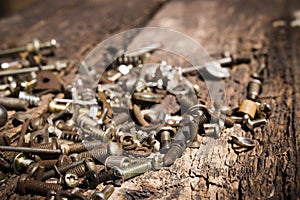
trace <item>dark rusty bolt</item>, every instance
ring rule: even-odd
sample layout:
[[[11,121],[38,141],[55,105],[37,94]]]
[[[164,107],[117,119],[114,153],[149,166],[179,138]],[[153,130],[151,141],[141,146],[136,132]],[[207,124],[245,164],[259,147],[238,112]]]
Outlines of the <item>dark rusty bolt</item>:
[[[57,191],[63,190],[61,185],[46,183],[40,181],[34,180],[29,179],[29,176],[25,174],[23,174],[19,177],[16,189],[16,192],[23,194],[29,193],[34,194],[47,195],[48,191],[52,190]]]
[[[77,161],[70,164],[66,166],[60,167],[57,168],[57,169],[60,173],[64,173],[73,168],[79,165],[83,164],[84,160],[79,160],[81,161]],[[52,170],[45,172],[42,178],[42,180],[45,180],[49,178],[54,177],[57,175],[57,171],[54,169],[53,168]]]

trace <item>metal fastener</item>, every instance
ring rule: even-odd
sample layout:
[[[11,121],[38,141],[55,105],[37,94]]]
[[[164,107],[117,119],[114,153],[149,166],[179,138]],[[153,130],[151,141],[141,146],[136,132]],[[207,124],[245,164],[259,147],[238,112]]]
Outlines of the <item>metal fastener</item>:
[[[29,179],[29,176],[25,174],[23,174],[19,177],[16,189],[17,192],[23,194],[29,193],[36,194],[47,195],[48,191],[52,190],[57,191],[62,190],[62,186],[61,185],[46,183],[40,181],[34,180]]]
[[[8,55],[15,54],[23,52],[38,52],[43,49],[51,48],[55,48],[59,46],[55,39],[51,39],[53,40],[47,42],[41,43],[40,42],[38,39],[34,39],[32,43],[28,43],[27,45],[20,47],[8,49],[2,50],[0,52],[0,56],[4,56]]]
[[[3,97],[1,98],[0,99],[0,105],[4,106],[6,109],[11,110],[27,110],[29,106],[29,104],[26,100],[18,99],[20,98],[7,97]]]
[[[108,185],[100,192],[95,192],[91,195],[90,200],[106,200],[111,196],[114,191],[114,186],[110,185]]]
[[[137,176],[151,170],[152,169],[152,165],[151,161],[147,160],[143,160],[143,161],[130,165],[124,168],[114,167],[112,169],[114,176],[120,179],[121,182],[125,182],[124,181],[136,176]],[[117,180],[116,182],[118,182]]]
[[[254,118],[257,110],[257,105],[254,101],[246,99],[244,99],[241,103],[241,104],[239,108],[238,112],[243,114],[245,115],[249,115],[251,118],[252,119]]]
[[[42,70],[55,70],[59,71],[67,67],[67,62],[57,61],[53,64],[51,64],[42,66],[38,66],[27,68],[18,69],[14,70],[10,70],[0,71],[0,76],[9,76],[21,74],[25,73],[36,72]]]
[[[29,166],[34,163],[34,161],[30,159],[27,158],[23,153],[19,153],[14,159],[13,163],[13,167],[16,173],[21,174],[21,173],[26,171]]]
[[[248,87],[248,89],[247,98],[251,100],[256,100],[261,91],[262,85],[261,81],[257,79],[253,79],[249,82]]]

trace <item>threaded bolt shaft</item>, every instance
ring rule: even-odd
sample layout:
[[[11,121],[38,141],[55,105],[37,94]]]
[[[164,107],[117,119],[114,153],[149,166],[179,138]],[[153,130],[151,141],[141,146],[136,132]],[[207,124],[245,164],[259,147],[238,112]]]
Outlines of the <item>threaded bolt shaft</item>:
[[[165,155],[163,159],[164,164],[165,166],[169,166],[174,163],[177,158],[181,157],[182,154],[184,150],[183,146],[186,146],[181,144],[181,141],[175,141],[171,144],[170,148]]]
[[[119,125],[118,124],[117,129],[120,129],[124,131],[129,130],[132,128],[134,128],[136,124],[133,120],[132,122],[128,122],[124,124]]]
[[[80,164],[82,165],[79,165],[67,171],[66,173],[76,174],[78,177],[83,177],[85,175],[86,169],[85,164]]]
[[[144,173],[151,170],[152,168],[152,166],[151,161],[147,160],[143,160],[143,161],[136,163],[132,165],[130,165],[122,169],[121,169],[117,167],[112,167],[113,173],[116,177],[120,178],[124,181],[131,178]]]
[[[48,183],[45,183],[40,181],[34,180],[30,180],[28,175],[24,174],[22,174],[19,179],[18,182],[16,190],[18,192],[24,194],[28,192],[34,194],[38,194],[45,195],[51,190],[58,191],[62,190],[62,186],[60,185]]]
[[[73,168],[79,165],[83,164],[84,160],[80,160],[75,162],[74,162],[66,166],[59,167],[57,168],[60,173],[64,173]],[[56,173],[57,174],[56,170],[52,169],[54,170],[50,170],[46,172],[45,172],[42,178],[42,180],[45,180],[52,177],[55,177]]]

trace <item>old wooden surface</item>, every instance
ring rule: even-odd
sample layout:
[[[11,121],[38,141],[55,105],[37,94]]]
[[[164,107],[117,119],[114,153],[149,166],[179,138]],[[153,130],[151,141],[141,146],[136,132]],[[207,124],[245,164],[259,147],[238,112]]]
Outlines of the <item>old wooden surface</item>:
[[[124,2],[120,1],[73,1],[63,2],[43,1],[17,15],[1,20],[1,49],[11,46],[23,44],[30,41],[35,37],[45,40],[55,38],[61,43],[62,48],[58,49],[56,58],[81,60],[97,43],[115,33],[135,27],[146,25],[172,28],[193,38],[209,52],[216,52],[227,50],[237,54],[248,53],[253,55],[254,49],[264,48],[268,53],[268,65],[260,101],[270,103],[275,110],[264,128],[256,128],[253,133],[244,131],[238,124],[233,128],[224,130],[220,138],[216,140],[209,137],[200,137],[201,145],[199,149],[187,149],[182,157],[175,162],[170,168],[164,168],[157,172],[150,172],[125,182],[122,187],[117,188],[111,199],[138,199],[142,198],[157,199],[267,199],[295,199],[300,196],[299,147],[300,120],[299,103],[299,27],[291,27],[292,13],[300,8],[300,3],[296,1],[268,0],[263,2],[259,1],[236,1],[232,0],[220,1],[169,1],[156,13],[162,1],[147,1],[142,3],[133,0]],[[231,71],[231,78],[224,81],[228,104],[232,107],[238,106],[241,100],[246,97],[246,88],[251,72],[258,67],[258,61],[254,58],[250,65],[235,66]],[[255,140],[256,147],[250,151],[237,154],[232,150],[231,145],[228,141],[231,134],[249,137]],[[278,27],[280,20],[286,23]]]

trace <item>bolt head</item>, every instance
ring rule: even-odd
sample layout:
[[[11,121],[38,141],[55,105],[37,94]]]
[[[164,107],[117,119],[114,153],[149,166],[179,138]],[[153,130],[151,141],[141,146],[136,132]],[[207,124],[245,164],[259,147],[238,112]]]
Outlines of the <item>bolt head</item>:
[[[85,186],[90,188],[91,189],[95,189],[98,185],[100,182],[100,180],[96,172],[91,170],[89,171],[87,171],[85,175],[85,179],[84,182]]]
[[[78,180],[78,176],[76,174],[70,173],[66,173],[65,178],[64,176],[64,181],[67,187],[71,188],[75,188],[79,183]]]

